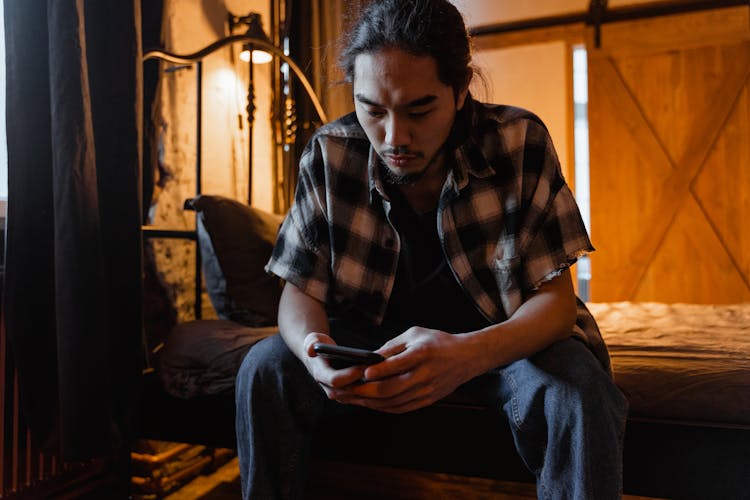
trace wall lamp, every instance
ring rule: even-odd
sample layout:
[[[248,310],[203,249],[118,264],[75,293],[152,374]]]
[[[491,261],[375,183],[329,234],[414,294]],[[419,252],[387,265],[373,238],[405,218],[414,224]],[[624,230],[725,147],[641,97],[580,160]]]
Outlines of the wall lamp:
[[[252,204],[252,148],[253,142],[252,129],[254,109],[254,94],[252,76],[252,65],[260,62],[256,58],[264,58],[268,61],[277,58],[288,65],[306,92],[322,123],[327,123],[327,117],[311,84],[295,61],[281,49],[273,44],[262,30],[259,14],[251,13],[246,16],[236,17],[229,15],[229,35],[214,42],[195,52],[188,54],[178,54],[158,48],[145,51],[142,56],[142,61],[155,60],[170,63],[174,65],[164,71],[170,72],[177,69],[196,67],[196,191],[196,195],[202,194],[202,99],[203,59],[209,55],[224,47],[237,44],[248,50],[247,60],[249,71],[248,98],[248,120],[249,124],[248,139],[248,204]],[[184,231],[162,230],[157,237],[195,238],[194,231]],[[196,288],[200,289],[202,277],[200,249],[196,242]],[[248,27],[245,33],[236,35],[231,32],[237,25],[244,25]],[[197,296],[195,307],[196,318],[201,318],[201,308],[200,295]],[[156,236],[156,231],[150,231]],[[251,61],[250,52],[253,56]]]
[[[240,26],[248,26],[244,34],[250,38],[265,41],[266,43],[271,44],[270,40],[263,29],[260,14],[252,12],[245,16],[235,16],[230,13],[228,15],[229,34],[233,34],[235,27]],[[251,58],[253,64],[264,64],[273,61],[273,55],[267,51],[257,49],[250,43],[243,44],[242,50],[239,55],[240,60],[246,62],[250,62]]]
[[[202,62],[204,58],[223,47],[234,44],[239,44],[252,50],[253,55],[263,52],[271,57],[276,57],[288,65],[306,92],[322,123],[326,123],[328,119],[312,86],[297,63],[281,49],[271,43],[267,36],[260,30],[257,38],[246,33],[234,35],[230,31],[230,35],[216,41],[196,52],[189,54],[175,54],[159,48],[146,51],[141,58],[145,61],[154,59],[181,65],[195,65],[197,69],[197,106],[198,110],[197,131],[198,142],[197,147],[197,175],[196,194],[201,194],[200,169],[200,140],[202,136],[201,123],[202,89]],[[248,59],[249,74],[248,97],[248,120],[250,125],[248,147],[250,180],[252,176],[252,129],[254,109],[254,95],[252,73],[253,62]],[[235,22],[233,17],[230,17],[230,28],[237,24],[248,24],[248,32],[254,29],[254,25],[260,27],[260,15],[252,13],[239,19],[252,19],[252,23],[240,22]],[[248,203],[251,203],[252,186],[248,184]]]

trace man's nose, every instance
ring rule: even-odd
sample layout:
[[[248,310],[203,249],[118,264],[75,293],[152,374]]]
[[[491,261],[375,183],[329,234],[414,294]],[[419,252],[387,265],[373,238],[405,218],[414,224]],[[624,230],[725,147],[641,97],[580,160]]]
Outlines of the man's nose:
[[[386,129],[385,142],[388,147],[408,146],[411,142],[411,135],[408,124],[402,119],[397,116],[391,115],[388,119],[386,125]]]

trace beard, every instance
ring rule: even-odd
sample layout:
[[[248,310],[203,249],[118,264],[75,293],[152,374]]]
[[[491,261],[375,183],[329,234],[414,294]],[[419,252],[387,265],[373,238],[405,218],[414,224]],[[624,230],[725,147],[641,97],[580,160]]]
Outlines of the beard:
[[[417,172],[402,174],[397,174],[385,165],[383,169],[384,177],[385,182],[392,185],[408,185],[413,184],[423,177],[429,168],[430,164],[427,164],[423,169]]]
[[[443,148],[440,148],[430,160],[425,165],[423,168],[416,172],[400,174],[392,170],[388,165],[386,160],[381,157],[381,164],[385,182],[391,185],[401,186],[414,184],[422,178],[423,178],[440,154]],[[414,155],[419,158],[424,158],[423,153],[409,151],[406,147],[391,148],[383,152],[383,156],[393,154],[393,155],[406,154]]]

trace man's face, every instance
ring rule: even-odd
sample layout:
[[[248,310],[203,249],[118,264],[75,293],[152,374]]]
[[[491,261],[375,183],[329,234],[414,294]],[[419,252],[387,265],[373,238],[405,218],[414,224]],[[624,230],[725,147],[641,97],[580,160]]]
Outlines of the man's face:
[[[367,136],[386,166],[394,183],[410,183],[416,181],[433,165],[441,165],[444,158],[441,149],[450,132],[457,112],[463,106],[467,93],[464,89],[456,98],[452,87],[441,82],[438,77],[436,60],[427,56],[415,56],[398,49],[389,48],[377,52],[360,54],[355,58],[353,88],[356,114]]]

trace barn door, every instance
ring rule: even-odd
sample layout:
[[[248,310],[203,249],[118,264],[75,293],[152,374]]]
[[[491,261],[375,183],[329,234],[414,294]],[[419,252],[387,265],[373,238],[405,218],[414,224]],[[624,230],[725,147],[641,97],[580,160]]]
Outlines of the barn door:
[[[589,46],[589,93],[591,220],[592,239],[597,251],[592,256],[592,301],[620,300],[711,303],[750,302],[750,25],[746,6],[603,25],[600,50]]]

